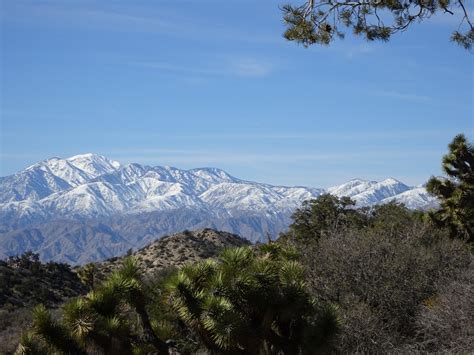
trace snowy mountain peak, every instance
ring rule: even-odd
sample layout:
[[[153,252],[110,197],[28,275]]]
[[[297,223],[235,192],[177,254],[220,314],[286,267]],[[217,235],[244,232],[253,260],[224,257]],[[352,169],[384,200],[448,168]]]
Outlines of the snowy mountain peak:
[[[235,178],[224,171],[220,169],[216,168],[211,168],[207,167],[205,168],[198,168],[190,170],[192,174],[208,181],[221,182],[236,182],[240,179]]]
[[[55,157],[41,162],[17,174],[5,177],[0,180],[0,219],[4,217],[11,219],[27,210],[32,221],[38,216],[45,218],[55,218],[111,216],[117,214],[197,208],[222,215],[248,212],[274,215],[283,214],[288,215],[304,201],[316,197],[322,193],[327,192],[340,197],[345,196],[351,197],[360,206],[368,206],[395,200],[399,197],[409,206],[422,208],[433,203],[434,199],[427,195],[424,188],[412,188],[393,178],[389,178],[380,182],[354,179],[344,184],[332,187],[326,190],[308,187],[293,187],[277,186],[238,179],[217,168],[200,168],[185,170],[173,167],[154,167],[137,164],[122,165],[101,155],[89,153],[75,156],[65,159]],[[11,202],[19,203],[12,207]]]
[[[118,254],[131,247],[139,247],[160,236],[186,229],[212,227],[236,233],[252,241],[265,240],[267,232],[274,237],[286,230],[291,222],[291,215],[304,201],[313,199],[323,193],[330,193],[337,196],[349,196],[359,207],[400,201],[410,208],[424,208],[436,206],[437,200],[429,195],[423,187],[410,187],[391,177],[381,182],[354,179],[344,184],[325,189],[298,186],[294,187],[277,186],[238,179],[217,168],[201,168],[186,170],[173,167],[148,166],[137,164],[122,165],[103,156],[89,153],[74,156],[66,159],[50,158],[13,175],[0,178],[0,257],[18,254],[30,249],[39,252],[43,258],[84,262]],[[104,224],[109,231],[119,228],[117,233],[109,238],[102,227],[89,227]],[[34,238],[38,231],[42,227],[44,234]]]
[[[405,185],[403,183],[398,180],[394,178],[391,177],[386,179],[381,182],[380,183],[380,184],[387,185],[392,185],[401,184]]]
[[[120,168],[121,164],[119,162],[111,160],[101,155],[90,153],[85,153],[87,154],[76,155],[66,159],[69,162],[76,167],[95,177],[108,173],[115,171]]]
[[[85,159],[94,159],[96,157],[101,157],[100,155],[92,153],[85,153],[81,154],[75,155],[69,158],[68,159],[68,160]]]
[[[53,157],[46,159],[39,164],[43,163],[41,164],[47,164],[51,162],[55,162],[61,160],[63,160],[59,157]]]
[[[367,180],[362,179],[358,178],[354,178],[354,179],[349,180],[348,184],[347,182],[346,184],[356,185],[368,182]]]
[[[370,181],[359,179],[353,179],[348,182],[341,185],[335,186],[328,188],[328,192],[335,195],[340,197],[344,196],[353,197],[365,191],[378,183],[375,181]]]
[[[52,157],[43,160],[39,162],[29,166],[22,171],[31,171],[37,169],[47,170],[44,168],[50,165],[53,164],[58,161],[62,159],[58,157]],[[19,172],[17,174],[21,173],[23,172]]]

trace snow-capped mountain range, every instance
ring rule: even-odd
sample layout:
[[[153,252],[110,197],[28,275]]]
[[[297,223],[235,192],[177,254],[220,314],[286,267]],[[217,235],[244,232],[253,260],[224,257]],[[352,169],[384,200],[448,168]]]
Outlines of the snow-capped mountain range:
[[[379,182],[356,179],[344,184],[327,189],[304,187],[275,186],[238,179],[217,168],[201,168],[184,170],[172,167],[150,166],[135,164],[124,165],[96,154],[84,154],[65,159],[51,158],[31,166],[13,175],[0,178],[0,257],[20,252],[29,247],[41,253],[44,257],[76,263],[112,256],[131,247],[136,247],[161,235],[195,227],[217,227],[243,236],[253,241],[264,238],[266,233],[274,236],[287,228],[292,213],[304,201],[326,192],[339,196],[348,196],[355,200],[358,206],[367,206],[394,201],[402,202],[410,208],[426,208],[436,205],[436,200],[427,194],[423,187],[410,187],[392,178]],[[109,236],[119,234],[116,247],[93,255],[72,248],[72,256],[66,257],[59,246],[54,254],[51,245],[64,245],[62,237],[50,229],[51,223],[78,225],[82,228],[100,222],[101,226],[122,225],[122,229],[109,231]],[[124,237],[123,222],[144,217],[155,231],[140,236]],[[87,232],[84,243],[89,249]],[[72,238],[69,242],[77,246],[77,241]],[[105,240],[104,246],[110,247]],[[49,232],[44,235],[45,228]],[[123,249],[121,243],[128,248]],[[36,240],[32,245],[31,239]]]

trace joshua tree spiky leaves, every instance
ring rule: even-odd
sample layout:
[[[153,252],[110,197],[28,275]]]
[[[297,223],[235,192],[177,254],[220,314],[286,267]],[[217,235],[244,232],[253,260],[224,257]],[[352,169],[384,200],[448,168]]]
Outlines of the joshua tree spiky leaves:
[[[218,261],[208,260],[184,267],[178,273],[169,283],[169,300],[181,320],[198,333],[203,343],[211,352],[226,354],[250,353],[261,354],[271,354],[282,353],[287,354],[312,353],[327,345],[337,329],[338,323],[335,307],[330,306],[322,307],[316,304],[306,290],[302,266],[293,258],[294,254],[285,250],[280,246],[270,244],[263,247],[258,253],[249,247],[224,250]]]
[[[318,306],[306,289],[303,267],[296,261],[297,253],[274,242],[255,249],[250,247],[225,250],[218,261],[207,260],[185,266],[177,272],[171,274],[160,291],[164,298],[163,304],[176,313],[174,320],[157,318],[149,319],[150,299],[141,281],[136,261],[130,258],[126,259],[122,268],[85,296],[73,300],[62,306],[63,318],[56,322],[44,306],[38,306],[33,313],[33,328],[23,336],[17,351],[18,355],[51,353],[64,354],[84,354],[95,353],[114,354],[149,353],[168,354],[168,342],[175,332],[170,327],[184,324],[200,341],[200,345],[212,353],[227,354],[289,354],[312,353],[327,346],[338,328],[338,322],[335,306]]]
[[[93,263],[89,263],[84,266],[80,268],[77,274],[81,282],[91,290],[94,289],[96,276],[96,267]]]
[[[150,320],[145,310],[145,295],[142,291],[142,285],[136,261],[128,257],[124,262],[123,268],[112,274],[102,285],[85,296],[71,301],[63,306],[63,318],[61,323],[54,320],[44,306],[37,306],[33,312],[33,326],[30,333],[23,336],[16,354],[37,354],[42,349],[46,349],[46,353],[75,354],[99,353],[112,354],[129,354],[144,347],[152,347],[154,352],[167,353],[168,345],[156,336],[152,328]],[[33,339],[39,339],[39,344],[45,344],[42,348],[34,345]],[[138,321],[134,324],[130,313],[137,315]],[[138,333],[136,329],[142,329]]]

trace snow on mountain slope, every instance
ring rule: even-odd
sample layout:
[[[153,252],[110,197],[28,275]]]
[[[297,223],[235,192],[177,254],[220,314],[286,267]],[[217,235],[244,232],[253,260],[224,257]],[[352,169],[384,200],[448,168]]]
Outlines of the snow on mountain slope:
[[[280,195],[280,199],[276,201],[274,206],[277,210],[284,211],[289,211],[293,212],[296,208],[300,207],[303,201],[312,199],[328,191],[323,189],[302,187],[284,187],[279,186],[271,188],[275,191]]]
[[[277,186],[238,179],[217,168],[202,168],[186,170],[165,166],[149,166],[137,164],[124,165],[99,155],[84,154],[65,159],[53,158],[38,163],[13,175],[0,178],[0,255],[12,255],[29,249],[39,251],[44,258],[79,263],[116,255],[131,247],[140,246],[165,234],[177,232],[187,228],[216,228],[238,234],[252,241],[264,240],[267,233],[275,237],[291,223],[291,213],[305,201],[316,197],[323,193],[330,193],[339,196],[348,196],[355,200],[358,206],[367,206],[395,201],[403,203],[410,208],[427,208],[436,206],[436,199],[428,195],[424,187],[410,187],[392,178],[380,182],[357,179],[326,189],[299,186],[295,187]]]
[[[93,217],[109,215],[122,212],[128,207],[128,200],[132,197],[127,189],[119,185],[112,185],[101,182],[94,182],[81,185],[63,192],[51,195],[44,199],[37,202],[39,203],[45,211],[53,211],[55,215],[64,217],[73,216]]]
[[[88,154],[75,156],[67,159],[61,159],[56,157],[48,159],[33,165],[18,173],[5,177],[0,178],[0,203],[15,201],[30,200],[39,200],[58,192],[65,191],[71,188],[87,183],[100,176],[117,170],[120,166],[119,162],[112,161],[100,155]]]
[[[87,173],[91,176],[96,177],[108,173],[114,172],[120,168],[120,163],[106,158],[100,155],[90,153],[86,154],[78,155],[68,158],[67,161],[76,167]]]
[[[233,177],[224,171],[220,169],[214,168],[197,168],[195,169],[189,170],[189,173],[206,181],[211,184],[219,183],[224,182],[238,182],[242,181]]]
[[[336,196],[341,197],[343,196],[352,197],[361,193],[365,191],[378,183],[375,181],[367,181],[359,179],[353,179],[348,182],[341,185],[336,186],[328,188],[328,192]]]
[[[225,182],[211,186],[205,193],[199,196],[205,202],[214,207],[229,210],[238,209],[251,211],[274,210],[274,205],[281,197],[277,192],[273,191],[270,187],[263,185],[239,183],[229,183]]]
[[[438,200],[433,196],[428,193],[424,187],[417,187],[391,197],[386,198],[381,201],[381,203],[388,203],[392,202],[403,203],[407,207],[411,209],[422,209],[435,208],[439,206]]]
[[[15,215],[34,217],[35,213],[40,216],[82,217],[86,218],[145,212],[186,208],[195,208],[213,210],[226,213],[238,211],[266,214],[290,213],[304,201],[313,198],[326,191],[338,196],[348,196],[354,199],[360,207],[396,200],[405,203],[411,208],[422,208],[434,203],[425,192],[423,188],[412,188],[392,178],[379,182],[356,179],[349,182],[326,190],[306,187],[291,187],[275,186],[242,180],[233,177],[222,170],[214,168],[203,168],[184,170],[172,167],[153,167],[136,164],[123,165],[99,155],[85,154],[65,159],[52,158],[34,165],[14,175],[0,179],[0,215],[14,219]],[[14,201],[35,201],[35,204],[27,203],[7,204]]]
[[[374,184],[370,183],[368,188],[357,194],[350,196],[353,200],[355,200],[358,206],[368,206],[376,204],[381,203],[381,201],[387,198],[394,197],[406,191],[410,190],[410,187],[393,178],[390,178],[383,181]]]
[[[75,166],[66,160],[58,158],[52,158],[42,162],[37,165],[37,168],[47,171],[67,182],[70,186],[77,186],[84,183],[90,181],[92,177],[86,172]]]
[[[65,190],[71,187],[69,183],[58,176],[54,175],[49,169],[45,169],[41,166],[33,166],[19,173],[5,177],[0,178],[0,204],[14,201],[33,200],[38,200],[57,192]]]

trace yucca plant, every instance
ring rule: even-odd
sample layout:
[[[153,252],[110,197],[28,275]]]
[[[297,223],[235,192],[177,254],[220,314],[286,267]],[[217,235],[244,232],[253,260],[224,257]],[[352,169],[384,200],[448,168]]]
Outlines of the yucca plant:
[[[54,320],[48,310],[43,305],[39,305],[33,309],[32,314],[33,319],[31,329],[23,334],[20,339],[20,342],[15,353],[17,355],[55,354],[57,353],[62,354],[86,354],[85,349],[75,336],[73,332],[70,332],[67,326]]]
[[[136,262],[132,259],[126,259],[122,268],[85,296],[72,300],[62,307],[63,316],[61,321],[56,321],[42,305],[33,311],[33,328],[21,338],[17,354],[120,354],[168,353],[168,342],[178,344],[185,333],[193,339],[199,339],[201,347],[207,348],[211,353],[228,354],[290,354],[311,353],[325,347],[337,330],[338,322],[334,307],[317,305],[307,292],[302,266],[296,261],[296,252],[276,244],[268,244],[255,250],[249,247],[224,250],[218,261],[208,260],[185,266],[178,271],[166,276],[166,281],[156,284],[158,297],[150,305],[150,284],[145,291]],[[195,350],[199,345],[186,344]]]
[[[21,335],[20,343],[15,352],[15,355],[47,355],[49,352],[47,347],[45,343],[37,335],[32,332],[26,332]]]
[[[154,353],[168,353],[167,344],[156,336],[145,308],[146,300],[136,261],[128,257],[119,271],[115,272],[104,282],[98,287],[83,297],[75,299],[65,304],[62,309],[63,316],[61,323],[54,320],[44,306],[37,306],[33,312],[33,325],[31,331],[23,336],[16,354],[39,354],[44,348],[46,353],[75,354],[100,353],[111,354],[130,354],[141,349],[152,348]],[[132,314],[137,314],[135,323]],[[35,345],[46,344],[41,348]],[[35,344],[34,339],[41,341]]]
[[[97,272],[96,267],[94,263],[89,263],[78,269],[77,274],[81,283],[88,287],[90,290],[94,289],[96,282],[96,274]]]
[[[256,251],[249,247],[244,247],[225,250],[217,261],[208,260],[185,266],[168,283],[168,300],[180,319],[197,333],[205,347],[212,352],[217,353],[295,354],[316,352],[329,344],[338,327],[338,321],[335,307],[317,305],[307,291],[302,266],[295,260],[296,254],[291,250],[270,244],[262,247]]]

